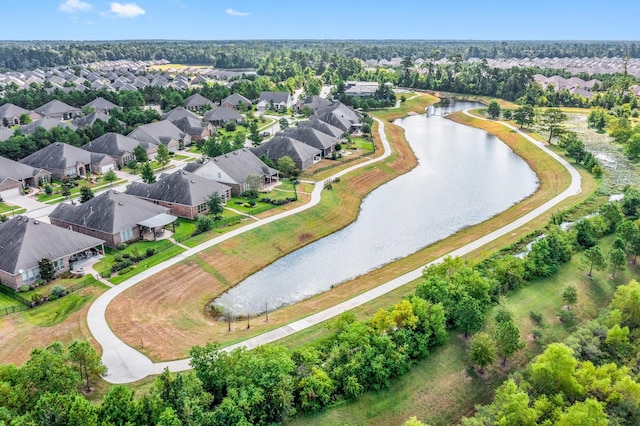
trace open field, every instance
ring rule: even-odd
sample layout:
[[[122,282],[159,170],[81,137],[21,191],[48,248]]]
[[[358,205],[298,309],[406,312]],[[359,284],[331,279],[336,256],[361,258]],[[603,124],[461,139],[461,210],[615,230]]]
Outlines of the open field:
[[[133,288],[113,302],[106,312],[115,332],[129,344],[144,352],[154,360],[166,360],[187,356],[189,346],[209,340],[215,340],[227,343],[238,341],[332,305],[408,271],[417,268],[431,260],[486,233],[488,229],[494,229],[514,219],[562,191],[568,183],[568,174],[563,168],[537,149],[526,143],[514,133],[506,133],[506,139],[520,155],[532,157],[530,163],[544,182],[537,193],[503,213],[480,225],[468,228],[448,239],[434,244],[409,257],[393,263],[335,288],[327,293],[269,314],[269,323],[257,320],[248,331],[243,324],[237,324],[233,333],[226,332],[226,325],[209,318],[203,310],[204,303],[247,276],[307,241],[314,240],[326,234],[326,226],[340,222],[346,224],[345,215],[355,216],[361,195],[368,191],[366,184],[385,181],[395,174],[395,169],[409,169],[415,161],[409,148],[400,136],[403,131],[397,126],[387,126],[390,139],[399,143],[400,155],[394,155],[391,163],[368,167],[345,178],[331,191],[324,192],[326,199],[317,208],[229,241],[200,254],[188,267],[174,267]],[[527,226],[502,241],[503,245],[513,242],[535,229]],[[179,296],[168,296],[165,291],[169,287],[181,286],[185,292],[192,292],[192,296],[184,297],[183,292],[175,291]],[[161,343],[167,339],[185,344],[169,347]],[[141,333],[147,335],[143,349],[138,337]],[[178,297],[180,302],[168,303],[171,297]],[[381,297],[379,304],[388,303],[388,299]],[[135,304],[133,300],[144,300],[149,302]],[[410,284],[405,290],[405,294],[413,290]],[[195,279],[200,285],[188,284]],[[168,312],[163,310],[165,306],[171,306]],[[154,308],[158,302],[163,305]]]

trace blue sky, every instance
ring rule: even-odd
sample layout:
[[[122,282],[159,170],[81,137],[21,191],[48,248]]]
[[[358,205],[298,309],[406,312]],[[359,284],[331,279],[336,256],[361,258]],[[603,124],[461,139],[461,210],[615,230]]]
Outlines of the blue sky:
[[[272,39],[385,39],[544,40],[639,40],[640,36],[636,21],[640,15],[640,2],[636,0],[568,0],[455,0],[410,0],[390,1],[322,0],[318,1],[296,0],[122,0],[118,2],[99,0],[0,0],[0,40],[114,40],[137,39],[213,40]]]

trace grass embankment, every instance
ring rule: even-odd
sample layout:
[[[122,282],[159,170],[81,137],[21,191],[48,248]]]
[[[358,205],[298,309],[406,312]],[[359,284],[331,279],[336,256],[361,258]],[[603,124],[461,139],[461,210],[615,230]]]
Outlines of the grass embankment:
[[[102,284],[97,282],[85,287],[74,293],[30,310],[0,318],[0,363],[8,363],[21,364],[28,359],[31,351],[35,348],[44,347],[56,341],[60,341],[67,345],[77,338],[93,340],[86,324],[86,315],[91,302],[108,288]],[[95,346],[100,350],[99,346]]]
[[[302,213],[273,223],[224,242],[141,283],[114,300],[106,314],[113,329],[124,341],[157,360],[173,359],[186,356],[191,346],[213,340],[237,340],[246,338],[249,333],[254,335],[333,304],[363,290],[355,287],[328,293],[322,300],[316,298],[270,315],[269,323],[257,320],[247,332],[227,333],[225,324],[213,320],[202,310],[205,304],[246,277],[295,249],[336,231],[352,222],[357,216],[362,198],[378,186],[415,166],[416,160],[404,137],[402,129],[389,123],[386,128],[388,138],[394,142],[394,151],[391,157],[381,164],[371,165],[358,170],[333,185],[334,189],[325,191],[320,205]],[[434,98],[423,96],[420,111]],[[166,345],[166,341],[177,342],[173,345]],[[417,107],[419,102],[414,101],[412,106]],[[142,335],[144,343],[143,349],[140,339]]]

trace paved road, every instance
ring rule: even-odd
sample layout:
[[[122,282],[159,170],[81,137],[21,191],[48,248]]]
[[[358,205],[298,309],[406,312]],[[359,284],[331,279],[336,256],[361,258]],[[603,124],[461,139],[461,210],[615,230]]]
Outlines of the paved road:
[[[105,379],[113,383],[126,383],[141,379],[149,374],[160,374],[165,367],[172,371],[183,371],[190,368],[190,359],[185,359],[154,364],[148,358],[119,340],[109,328],[104,315],[109,302],[122,292],[151,275],[185,258],[220,242],[222,236],[184,253],[179,257],[168,261],[144,273],[137,276],[102,295],[90,308],[88,318],[89,327],[94,336],[103,347],[103,361],[110,370]],[[303,319],[223,349],[229,351],[239,347],[253,348],[279,339],[332,318],[383,295],[420,277],[425,266],[422,266],[360,295]],[[551,200],[509,224],[492,232],[429,263],[428,265],[441,262],[446,256],[462,256],[498,238],[511,232],[547,211],[565,199],[581,192],[581,176],[570,164],[539,142],[511,126],[504,124],[519,133],[562,164],[569,171],[572,180],[569,187]],[[339,177],[355,169],[390,156],[390,148],[384,130],[384,123],[378,120],[380,127],[380,133],[385,151],[383,156],[345,170],[332,177]],[[313,190],[311,203],[286,213],[286,216],[297,213],[318,203],[323,184],[318,182]],[[267,219],[239,230],[245,232],[258,226],[268,223]],[[241,232],[224,235],[229,239]],[[269,219],[279,220],[284,214]]]

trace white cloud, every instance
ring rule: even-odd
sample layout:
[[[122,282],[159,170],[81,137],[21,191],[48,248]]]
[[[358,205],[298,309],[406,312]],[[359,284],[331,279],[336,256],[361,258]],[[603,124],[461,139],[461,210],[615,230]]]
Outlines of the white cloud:
[[[123,4],[121,3],[115,2],[110,4],[110,11],[115,17],[126,18],[133,18],[141,15],[145,15],[146,11],[135,3],[127,3]]]
[[[225,11],[228,15],[235,16],[247,16],[250,14],[247,12],[240,12],[235,10],[231,8],[227,8]]]
[[[85,12],[91,10],[92,5],[81,0],[67,0],[59,5],[59,10],[66,13]]]

